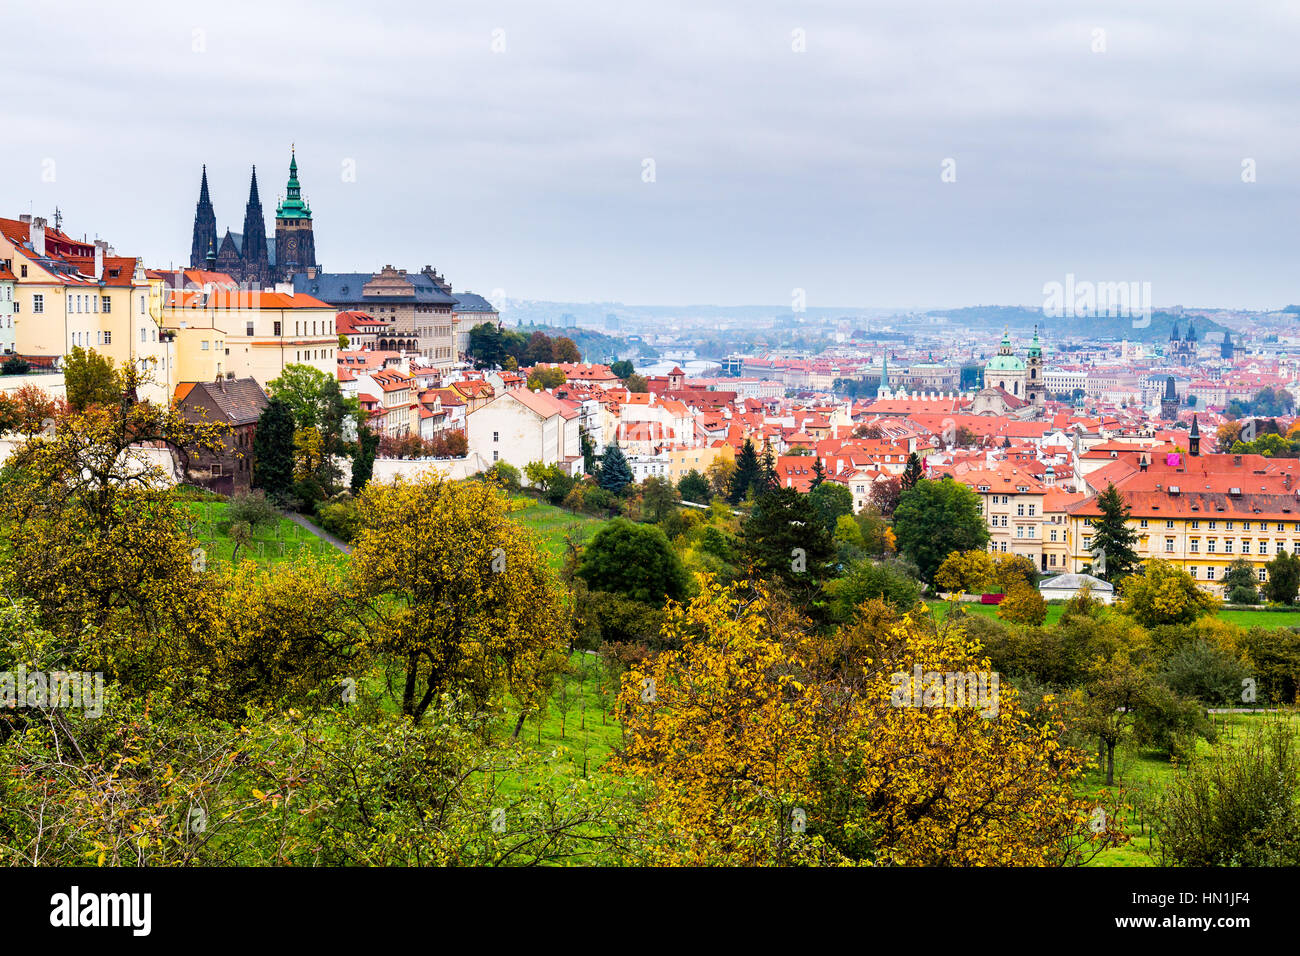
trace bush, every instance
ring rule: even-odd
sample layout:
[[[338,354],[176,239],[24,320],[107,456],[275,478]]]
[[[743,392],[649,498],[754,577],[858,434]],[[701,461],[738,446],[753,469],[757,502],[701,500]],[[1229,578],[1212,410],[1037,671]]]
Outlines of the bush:
[[[316,518],[324,530],[346,542],[351,544],[360,528],[360,512],[355,500],[348,497],[321,503],[317,508]]]
[[[9,375],[22,375],[27,374],[30,370],[30,363],[15,355],[6,360],[0,368],[0,374]]]
[[[920,601],[920,585],[900,562],[889,561],[879,562],[865,560],[852,565],[845,576],[827,584],[825,589],[832,599],[832,612],[836,619],[847,622],[856,619],[858,609],[863,603],[872,599],[880,599],[899,611],[908,611]]]
[[[1188,770],[1175,776],[1154,808],[1153,844],[1162,865],[1199,866],[1294,866],[1300,863],[1300,753],[1295,728],[1280,720],[1251,730],[1247,740],[1193,761]]]
[[[490,479],[495,480],[506,492],[517,493],[521,488],[522,484],[521,473],[518,469],[506,462],[498,461],[484,474]]]
[[[253,530],[262,525],[277,523],[279,511],[261,490],[257,490],[247,493],[231,496],[226,512],[226,519],[231,522],[246,522]]]
[[[581,643],[583,647],[618,645],[632,645],[655,650],[663,649],[660,631],[664,621],[663,610],[620,594],[601,591],[587,591],[581,602],[581,611],[586,624]]]
[[[1011,622],[1035,626],[1041,626],[1046,619],[1047,611],[1046,603],[1041,594],[1036,588],[1020,580],[1012,584],[1004,599],[998,606],[997,617]]]
[[[1176,651],[1168,659],[1158,675],[1161,682],[1179,695],[1199,701],[1207,705],[1240,705],[1242,701],[1243,680],[1251,676],[1250,670],[1237,658],[1225,650],[1213,647],[1200,638]]]

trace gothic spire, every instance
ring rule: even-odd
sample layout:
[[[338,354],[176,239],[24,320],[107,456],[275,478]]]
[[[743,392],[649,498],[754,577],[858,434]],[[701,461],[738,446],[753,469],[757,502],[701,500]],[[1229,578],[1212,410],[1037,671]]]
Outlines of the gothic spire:
[[[215,213],[211,202],[205,166],[204,165],[201,179],[200,196],[197,203],[193,227],[190,268],[204,268],[207,250],[217,242]]]

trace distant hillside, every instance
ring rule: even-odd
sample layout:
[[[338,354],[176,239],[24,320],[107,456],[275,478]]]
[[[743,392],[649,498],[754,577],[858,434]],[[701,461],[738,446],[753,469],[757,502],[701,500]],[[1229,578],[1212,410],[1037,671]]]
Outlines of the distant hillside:
[[[1045,316],[1041,310],[1018,306],[976,306],[953,310],[937,310],[926,313],[929,317],[946,317],[955,324],[973,328],[999,329],[1007,325],[1017,332],[1026,332],[1036,325],[1050,337],[1083,336],[1105,340],[1123,340],[1152,342],[1167,341],[1176,322],[1181,332],[1185,331],[1189,320],[1193,322],[1200,340],[1219,341],[1228,328],[1206,317],[1193,314],[1178,315],[1162,311],[1153,311],[1148,327],[1134,327],[1134,319],[1124,316],[1093,316],[1085,318],[1067,317],[1056,318]]]

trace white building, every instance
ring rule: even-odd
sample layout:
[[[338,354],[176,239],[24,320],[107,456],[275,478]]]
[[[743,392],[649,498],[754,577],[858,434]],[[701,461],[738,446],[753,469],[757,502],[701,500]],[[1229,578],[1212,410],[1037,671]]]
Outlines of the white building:
[[[579,428],[580,420],[578,403],[561,400],[544,391],[533,392],[524,387],[498,394],[493,400],[470,413],[466,419],[469,455],[479,455],[488,466],[497,461],[504,461],[522,471],[531,462],[540,462],[545,465],[558,464],[571,476],[584,474]]]

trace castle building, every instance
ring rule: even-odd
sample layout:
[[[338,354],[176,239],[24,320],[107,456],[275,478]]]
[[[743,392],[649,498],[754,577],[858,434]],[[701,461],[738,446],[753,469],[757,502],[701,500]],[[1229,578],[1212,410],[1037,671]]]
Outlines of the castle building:
[[[246,287],[261,290],[280,282],[291,282],[295,274],[320,267],[316,260],[312,214],[309,205],[302,196],[295,151],[291,151],[291,160],[285,198],[277,205],[274,235],[267,237],[255,166],[252,172],[242,233],[236,233],[229,229],[218,242],[215,211],[211,200],[205,165],[194,221],[190,268],[226,273]]]

